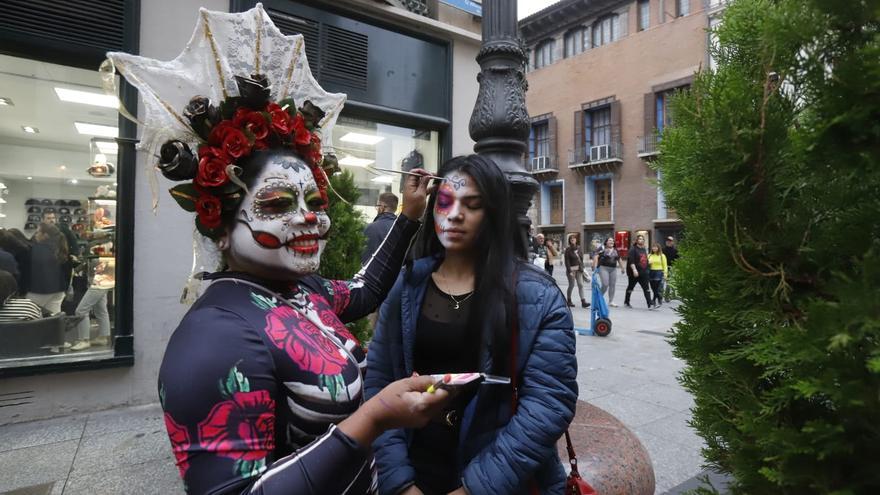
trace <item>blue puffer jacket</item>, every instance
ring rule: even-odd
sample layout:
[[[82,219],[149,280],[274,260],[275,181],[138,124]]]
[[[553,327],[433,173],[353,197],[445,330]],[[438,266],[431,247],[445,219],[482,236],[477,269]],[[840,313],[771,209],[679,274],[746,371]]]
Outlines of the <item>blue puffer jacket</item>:
[[[564,492],[565,475],[556,450],[556,442],[564,433],[574,415],[577,396],[577,368],[573,322],[561,291],[544,271],[523,262],[519,269],[517,294],[520,330],[518,361],[520,381],[518,411],[512,419],[510,413],[511,393],[492,393],[493,387],[481,387],[463,413],[459,450],[462,483],[471,495],[491,494],[495,495],[528,493],[528,484],[533,478],[544,494],[560,494]],[[370,398],[392,381],[411,376],[416,328],[428,280],[440,260],[424,257],[414,263],[411,271],[404,270],[382,306],[374,338],[369,347],[365,397]],[[381,494],[395,495],[414,482],[415,472],[408,459],[408,446],[412,438],[411,431],[398,429],[386,432],[375,441],[374,450],[379,472],[379,489]],[[488,372],[491,368],[491,354],[484,346],[480,353],[481,371]]]

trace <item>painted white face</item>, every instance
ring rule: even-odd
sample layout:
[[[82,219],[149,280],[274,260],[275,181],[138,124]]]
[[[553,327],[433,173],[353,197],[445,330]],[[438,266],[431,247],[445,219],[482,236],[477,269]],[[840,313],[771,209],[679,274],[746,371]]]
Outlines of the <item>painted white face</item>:
[[[473,179],[467,174],[454,171],[445,176],[444,180],[438,189],[434,207],[434,228],[440,242],[447,251],[466,251],[473,248],[484,217],[483,198]]]
[[[271,156],[242,202],[229,235],[229,253],[240,269],[258,274],[270,274],[274,279],[296,278],[316,272],[320,264],[320,256],[326,242],[325,237],[330,227],[330,219],[323,209],[325,205],[308,164],[294,155],[275,154]]]

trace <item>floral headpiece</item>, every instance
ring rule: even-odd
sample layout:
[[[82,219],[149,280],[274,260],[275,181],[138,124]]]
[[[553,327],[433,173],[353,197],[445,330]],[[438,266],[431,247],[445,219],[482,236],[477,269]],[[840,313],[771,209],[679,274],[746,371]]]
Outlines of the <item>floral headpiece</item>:
[[[345,100],[345,94],[325,92],[313,78],[307,62],[302,35],[285,36],[273,23],[259,3],[255,8],[241,13],[214,12],[202,9],[193,35],[183,52],[173,60],[167,62],[123,53],[108,53],[109,70],[103,67],[105,81],[112,82],[116,68],[140,92],[146,111],[139,147],[158,157],[158,167],[166,178],[176,181],[189,181],[171,188],[171,195],[184,210],[196,213],[196,229],[206,237],[216,240],[221,233],[221,214],[235,208],[248,188],[240,178],[251,154],[262,149],[293,149],[311,168],[320,192],[326,203],[328,183],[326,170],[332,173],[337,167],[332,147],[320,135],[331,136],[333,126]]]
[[[321,167],[336,168],[336,163],[332,155],[322,156],[319,124],[326,114],[309,101],[305,101],[301,109],[297,109],[294,99],[286,99],[276,103],[269,101],[270,90],[266,76],[253,74],[250,78],[235,76],[240,96],[229,97],[217,106],[212,105],[207,97],[195,96],[182,112],[201,141],[195,155],[186,142],[175,139],[165,142],[160,149],[158,167],[169,180],[191,182],[173,187],[170,192],[179,205],[187,211],[196,212],[196,227],[204,235],[215,240],[221,233],[221,214],[237,207],[247,186],[239,179],[247,157],[259,150],[285,148],[295,150],[310,166],[322,198],[327,203],[327,172]]]

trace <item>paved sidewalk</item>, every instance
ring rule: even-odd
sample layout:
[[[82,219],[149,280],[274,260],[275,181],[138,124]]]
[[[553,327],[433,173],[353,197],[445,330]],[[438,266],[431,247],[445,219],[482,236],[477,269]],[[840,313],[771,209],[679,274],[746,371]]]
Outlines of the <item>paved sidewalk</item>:
[[[608,337],[577,336],[579,398],[614,415],[634,432],[650,455],[655,473],[657,494],[674,494],[703,485],[696,479],[707,474],[717,489],[723,488],[724,477],[703,469],[700,451],[704,441],[687,425],[694,400],[675,379],[685,364],[672,355],[672,348],[667,340],[673,325],[680,319],[674,310],[679,304],[676,300],[656,310],[648,310],[643,294],[638,286],[632,295],[632,309],[623,307],[627,278],[619,274],[614,301],[619,307],[611,308],[612,332]],[[571,297],[577,305],[572,311],[576,328],[587,329],[590,325],[589,309],[580,308],[576,286]],[[565,294],[568,286],[563,267],[555,267],[554,277]],[[588,282],[584,288],[587,301],[591,301],[591,287]]]
[[[158,405],[148,405],[36,422],[0,426],[0,495],[149,494],[173,494],[182,492]],[[687,425],[692,399],[675,380],[684,364],[672,356],[667,337],[677,318],[673,303],[655,311],[647,311],[643,296],[637,292],[634,296],[634,309],[612,308],[613,331],[608,337],[577,336],[580,398],[611,413],[634,431],[651,456],[655,472],[657,494],[674,494],[697,485],[696,476],[704,473],[700,453],[702,441]],[[589,310],[573,308],[576,327],[589,327]],[[624,284],[617,287],[616,303],[623,304]],[[562,270],[557,268],[557,279],[564,290],[567,286]]]

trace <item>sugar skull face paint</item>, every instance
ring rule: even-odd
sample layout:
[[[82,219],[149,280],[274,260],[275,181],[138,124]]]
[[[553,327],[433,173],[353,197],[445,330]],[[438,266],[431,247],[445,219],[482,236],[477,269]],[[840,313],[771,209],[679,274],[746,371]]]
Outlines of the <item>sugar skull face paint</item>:
[[[268,158],[265,166],[242,202],[229,236],[229,254],[241,268],[262,274],[273,274],[273,278],[294,278],[314,273],[320,265],[320,257],[330,225],[330,220],[324,210],[325,205],[309,167],[298,156],[277,154]]]
[[[447,251],[466,251],[473,248],[484,217],[483,200],[481,193],[470,176],[456,171],[446,175],[444,180],[437,190],[434,206],[434,228],[440,242]]]

